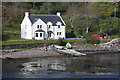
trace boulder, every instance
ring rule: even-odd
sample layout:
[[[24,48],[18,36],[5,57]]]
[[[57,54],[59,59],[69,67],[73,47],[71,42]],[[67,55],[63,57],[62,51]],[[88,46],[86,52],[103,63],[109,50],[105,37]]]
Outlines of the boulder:
[[[120,49],[120,38],[115,38],[117,39],[113,39],[109,42],[102,44],[99,45],[102,47],[107,48],[111,48]]]

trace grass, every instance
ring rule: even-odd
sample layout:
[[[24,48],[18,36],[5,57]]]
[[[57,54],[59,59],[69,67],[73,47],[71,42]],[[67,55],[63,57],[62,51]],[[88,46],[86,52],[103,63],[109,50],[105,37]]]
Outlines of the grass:
[[[25,40],[20,38],[15,40],[14,38],[12,41],[12,39],[5,41],[2,42],[2,45],[9,45],[22,44],[27,44],[40,43],[56,43],[58,41],[56,40]],[[83,41],[84,42],[86,40],[78,39],[74,39],[70,40],[63,40],[66,42],[74,42]]]
[[[1,51],[4,50],[31,50],[33,48],[16,48],[12,49],[1,49]]]
[[[38,40],[40,41],[36,40],[26,40],[20,39],[18,40],[12,40],[4,41],[3,40],[2,45],[9,45],[22,44],[27,44],[40,43],[54,43],[58,40]]]
[[[77,45],[71,45],[74,46],[95,46],[92,44],[79,44]]]

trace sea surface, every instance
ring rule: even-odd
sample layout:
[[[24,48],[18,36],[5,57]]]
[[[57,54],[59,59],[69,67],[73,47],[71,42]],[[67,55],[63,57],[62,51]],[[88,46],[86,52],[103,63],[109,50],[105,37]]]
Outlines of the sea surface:
[[[2,62],[2,77],[5,78],[112,78],[119,78],[119,69],[120,71],[119,64],[119,56],[120,54],[116,53],[111,53],[107,54],[90,54],[86,56],[74,57],[69,57],[71,56],[65,57],[66,56],[60,57],[47,57],[39,58],[21,59],[3,59]]]

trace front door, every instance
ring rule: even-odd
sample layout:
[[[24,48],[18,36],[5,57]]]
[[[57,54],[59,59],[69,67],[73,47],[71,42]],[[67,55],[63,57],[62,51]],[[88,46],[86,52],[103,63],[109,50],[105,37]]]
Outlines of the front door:
[[[50,34],[49,32],[48,37],[51,38],[51,33]]]

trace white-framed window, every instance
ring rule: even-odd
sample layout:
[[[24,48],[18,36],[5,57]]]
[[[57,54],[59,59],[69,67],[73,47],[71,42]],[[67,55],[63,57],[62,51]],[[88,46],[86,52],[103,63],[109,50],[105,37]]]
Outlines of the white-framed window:
[[[38,37],[38,33],[36,33],[36,37]]]
[[[61,35],[61,31],[59,34]]]
[[[57,35],[61,35],[62,33],[61,32],[57,32]]]
[[[40,37],[42,37],[42,33],[40,33]]]
[[[37,25],[37,29],[42,29],[42,25]]]
[[[38,30],[39,29],[39,25],[37,25]]]
[[[40,25],[40,30],[42,27],[42,25]]]
[[[60,28],[60,25],[58,25],[58,28]]]
[[[51,26],[52,25],[47,25],[50,30]]]

